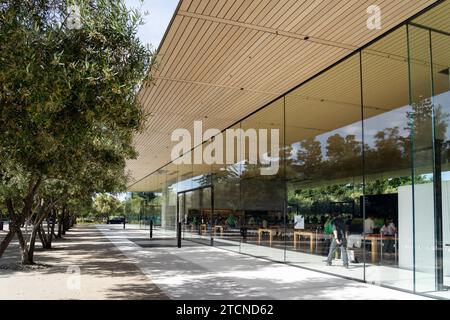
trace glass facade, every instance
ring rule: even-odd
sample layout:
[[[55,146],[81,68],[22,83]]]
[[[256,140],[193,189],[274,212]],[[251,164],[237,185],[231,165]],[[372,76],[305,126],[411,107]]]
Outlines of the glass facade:
[[[233,126],[234,152],[225,164],[169,164],[148,177],[155,198],[142,207],[143,217],[158,215],[161,227],[175,235],[177,222],[181,222],[183,238],[234,251],[385,286],[450,298],[445,290],[450,284],[450,128],[450,77],[450,3],[445,1],[367,46]],[[344,268],[340,249],[332,255],[331,266],[325,263],[332,244],[332,232],[328,224],[339,214],[345,226],[345,245],[350,267]],[[272,149],[274,137],[269,137],[265,146],[260,144],[251,129],[256,131],[278,129],[278,148]],[[257,156],[251,147],[255,143],[265,151],[266,161],[253,162]],[[222,138],[218,136],[201,145],[202,152],[208,152]],[[275,174],[261,175],[262,170],[272,166],[279,168]],[[195,149],[182,157],[194,158]]]

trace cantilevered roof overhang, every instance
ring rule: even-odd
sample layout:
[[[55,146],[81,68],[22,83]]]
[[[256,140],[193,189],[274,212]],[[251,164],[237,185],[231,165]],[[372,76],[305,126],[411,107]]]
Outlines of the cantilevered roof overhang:
[[[142,86],[139,97],[148,116],[145,130],[134,137],[134,143],[139,155],[138,159],[128,161],[126,170],[131,175],[128,191],[148,191],[144,178],[169,162],[172,145],[171,134],[177,128],[193,129],[193,121],[203,120],[203,130],[210,128],[224,129],[322,71],[433,4],[437,0],[335,0],[331,1],[315,0],[180,0],[178,6],[158,51],[158,66],[154,73],[154,85]],[[381,29],[368,29],[367,21],[371,14],[367,10],[372,5],[377,5],[381,10]]]

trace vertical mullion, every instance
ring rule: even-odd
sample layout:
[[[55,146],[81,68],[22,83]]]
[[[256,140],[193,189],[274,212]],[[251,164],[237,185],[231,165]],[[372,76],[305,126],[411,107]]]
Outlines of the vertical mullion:
[[[284,216],[284,233],[285,237],[284,242],[284,262],[287,262],[287,226],[287,213],[288,203],[289,199],[288,198],[286,166],[286,94],[283,97],[283,146],[282,151],[283,149],[282,155],[283,167],[284,173],[283,171],[282,179],[284,186],[284,202],[283,206]]]
[[[362,56],[362,52],[360,49],[359,54],[359,58],[360,80],[360,93],[361,115],[361,126],[362,134],[361,138],[362,142],[362,147],[361,145],[362,151],[361,150],[362,157],[361,161],[362,167],[362,204],[361,202],[363,217],[363,223],[365,220],[365,214],[366,216],[365,207],[365,202],[366,204],[365,197],[365,156],[364,143],[365,139],[364,124],[364,102],[363,79],[363,69]],[[363,229],[363,244],[364,242],[363,249],[363,281],[366,282],[366,258],[365,233]]]
[[[442,194],[441,171],[441,147],[442,141],[437,137],[436,126],[435,93],[435,88],[433,68],[432,32],[431,30],[428,30],[429,36],[430,71],[431,79],[431,84],[432,128],[432,138],[433,160],[433,177],[434,199],[434,213],[435,259],[435,286],[437,291],[441,291],[443,288],[443,244],[442,221]]]
[[[416,252],[415,243],[416,245],[415,236],[415,188],[414,180],[415,182],[414,161],[414,142],[413,123],[414,119],[409,119],[411,128],[410,129],[410,149],[411,171],[411,175],[412,183],[411,187],[412,191],[412,235],[413,243],[412,247],[413,249],[413,292],[416,292]],[[413,104],[412,93],[411,65],[411,53],[410,34],[409,30],[410,25],[406,24],[407,47],[408,63],[408,75],[409,97],[409,103],[412,108]]]

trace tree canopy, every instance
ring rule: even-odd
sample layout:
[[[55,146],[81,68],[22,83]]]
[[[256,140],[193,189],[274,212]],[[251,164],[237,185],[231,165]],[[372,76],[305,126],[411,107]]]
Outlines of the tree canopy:
[[[20,225],[24,220],[32,219],[36,228],[50,215],[53,209],[67,210],[89,202],[94,193],[122,191],[126,185],[125,161],[138,156],[132,145],[133,133],[143,128],[144,114],[137,97],[140,86],[148,76],[153,59],[152,51],[141,43],[136,34],[143,17],[137,9],[128,10],[123,0],[76,0],[80,13],[80,24],[76,29],[68,22],[72,19],[70,7],[74,2],[62,0],[5,0],[0,5],[0,179],[1,183],[0,198],[7,208],[11,220],[12,232],[21,237]],[[21,241],[23,263],[32,263],[32,255],[28,251],[26,238]]]

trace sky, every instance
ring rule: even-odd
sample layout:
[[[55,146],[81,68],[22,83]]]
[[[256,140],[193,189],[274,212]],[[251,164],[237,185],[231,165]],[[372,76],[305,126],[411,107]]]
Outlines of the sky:
[[[142,12],[146,11],[149,13],[144,17],[145,21],[145,25],[141,26],[138,35],[142,42],[148,44],[152,45],[153,49],[157,50],[159,43],[160,43],[174,13],[178,3],[178,0],[144,0],[142,7],[139,0],[125,0],[126,5],[130,8],[141,8]]]
[[[148,15],[144,16],[145,25],[140,26],[138,33],[139,38],[143,43],[151,45],[153,49],[157,49],[162,39],[178,4],[178,0],[144,0],[142,6],[139,0],[125,0],[126,4],[129,8],[138,8],[143,12],[148,12]],[[127,193],[122,193],[116,196],[122,201],[125,200]]]

